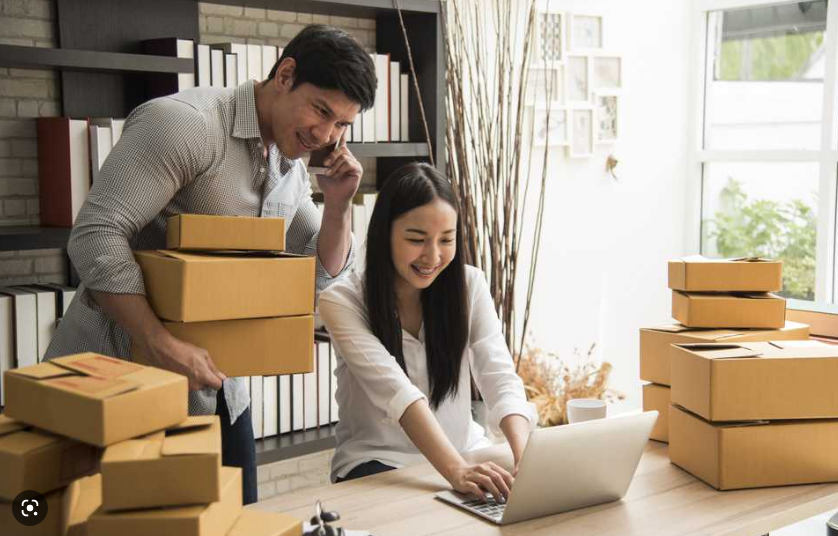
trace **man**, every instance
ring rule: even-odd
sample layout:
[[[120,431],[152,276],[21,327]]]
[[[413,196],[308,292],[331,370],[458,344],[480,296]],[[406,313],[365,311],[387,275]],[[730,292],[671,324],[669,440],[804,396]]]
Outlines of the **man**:
[[[280,217],[286,220],[288,250],[316,256],[316,286],[319,291],[350,268],[354,255],[350,230],[351,200],[359,185],[364,170],[343,143],[326,159],[327,173],[317,178],[326,202],[322,219],[312,201],[308,175],[300,157],[314,149],[336,144],[358,113],[373,106],[376,86],[375,69],[367,53],[346,32],[327,26],[308,26],[290,42],[265,82],[247,82],[234,89],[197,88],[144,103],[129,115],[120,141],[108,157],[80,212],[68,243],[68,252],[82,280],[82,287],[61,323],[48,350],[47,359],[88,350],[127,359],[132,344],[139,346],[155,365],[189,377],[189,414],[219,414],[222,426],[223,464],[243,467],[244,503],[256,502],[255,448],[247,390],[242,378],[226,378],[214,365],[207,351],[180,340],[168,333],[153,313],[146,299],[142,275],[131,250],[165,248],[166,218],[179,213]]]

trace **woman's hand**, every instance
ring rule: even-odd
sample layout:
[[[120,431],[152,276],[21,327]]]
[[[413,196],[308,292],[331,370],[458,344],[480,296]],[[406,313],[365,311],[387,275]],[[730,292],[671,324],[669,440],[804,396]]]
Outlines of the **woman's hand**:
[[[495,500],[502,503],[507,501],[514,479],[509,472],[493,462],[486,462],[478,464],[470,465],[465,463],[454,468],[446,478],[455,490],[461,493],[470,494],[486,500],[485,492],[491,493]]]

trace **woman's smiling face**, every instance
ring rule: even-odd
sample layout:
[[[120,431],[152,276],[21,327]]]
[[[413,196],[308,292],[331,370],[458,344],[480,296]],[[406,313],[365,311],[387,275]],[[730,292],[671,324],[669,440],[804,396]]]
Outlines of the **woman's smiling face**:
[[[445,201],[438,197],[431,202],[406,212],[393,222],[391,232],[391,241],[392,261],[398,276],[396,284],[403,282],[416,289],[421,290],[429,287],[437,277],[450,263],[456,255],[456,239],[457,217],[455,209]]]

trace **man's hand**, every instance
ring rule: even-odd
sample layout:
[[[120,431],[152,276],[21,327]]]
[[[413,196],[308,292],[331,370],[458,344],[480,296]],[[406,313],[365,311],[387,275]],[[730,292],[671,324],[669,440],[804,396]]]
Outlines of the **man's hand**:
[[[329,168],[326,173],[316,175],[319,186],[323,193],[325,205],[347,206],[357,191],[363,174],[363,169],[361,165],[347,147],[345,138],[341,139],[340,145],[324,160],[324,165]]]
[[[217,390],[221,389],[222,383],[226,376],[216,368],[208,352],[204,349],[180,340],[173,336],[162,336],[148,346],[151,361],[155,366],[187,376],[190,390],[200,390],[208,387]]]

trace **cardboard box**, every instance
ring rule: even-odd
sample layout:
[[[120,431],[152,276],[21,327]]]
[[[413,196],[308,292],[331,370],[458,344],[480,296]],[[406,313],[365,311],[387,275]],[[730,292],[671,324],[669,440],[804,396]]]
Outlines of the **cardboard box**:
[[[101,474],[97,474],[92,476],[81,479],[77,481],[78,489],[77,497],[72,502],[68,525],[67,536],[88,536],[88,521],[90,516],[101,506],[102,496],[102,483]]]
[[[273,513],[250,509],[244,509],[227,536],[300,536],[302,533],[302,521],[286,514],[278,513]]]
[[[303,316],[188,323],[164,322],[166,329],[178,338],[207,350],[216,367],[228,377],[247,376],[270,376],[313,372],[314,323],[312,315]],[[149,359],[137,349],[131,348],[135,361],[146,363]]]
[[[764,342],[675,345],[671,356],[672,374],[672,403],[677,404],[711,421],[802,419],[838,418],[838,398],[835,393],[838,382],[838,347],[816,341],[775,341]]]
[[[785,326],[785,311],[786,303],[783,298],[769,293],[744,293],[740,294],[720,293],[688,293],[680,291],[673,291],[672,316],[682,324],[689,327],[706,328],[770,328],[777,329]]]
[[[217,416],[189,417],[185,422],[164,431],[126,441],[108,447],[103,456],[101,466],[103,494],[102,511],[110,511],[213,503],[220,500],[221,440],[221,426]]]
[[[669,454],[672,462],[717,489],[723,490],[838,481],[838,424],[838,420],[818,420],[736,423],[712,423],[673,405],[670,409],[670,435]]]
[[[169,217],[167,221],[166,248],[177,250],[237,250],[260,251],[281,251],[285,249],[285,220],[281,218],[271,218],[190,214],[182,214]]]
[[[43,494],[66,486],[74,480],[95,471],[98,464],[99,452],[97,448],[36,429],[0,414],[0,486],[0,500],[13,501],[18,494],[26,490],[33,490]]]
[[[190,322],[302,315],[312,314],[314,308],[315,258],[279,253],[253,256],[195,253],[160,250],[135,252],[136,259],[143,271],[147,297],[157,316],[164,320]]]
[[[88,520],[89,536],[225,536],[238,518],[242,510],[242,481],[240,468],[223,467],[221,471],[221,501],[205,505],[105,513],[100,507]]]
[[[188,385],[186,377],[175,373],[93,353],[84,353],[59,358],[32,366],[6,371],[5,375],[6,397],[6,416],[82,442],[103,447],[178,424],[187,418]]]
[[[37,525],[29,527],[20,524],[14,517],[12,511],[13,502],[0,502],[0,536],[48,536],[65,535],[67,531],[72,505],[79,492],[76,480],[68,486],[45,495],[48,505],[47,517]]]
[[[643,386],[643,412],[657,410],[659,415],[655,425],[650,435],[650,439],[667,443],[669,431],[668,420],[670,401],[670,387],[656,384],[647,384]]]
[[[640,379],[667,386],[671,384],[670,365],[671,344],[684,343],[727,342],[798,340],[808,340],[810,331],[808,325],[787,321],[782,329],[774,330],[754,329],[746,330],[689,328],[681,324],[671,324],[640,329]]]
[[[676,290],[702,292],[772,292],[782,290],[782,261],[757,258],[710,259],[697,255],[674,260],[668,262],[669,288]]]

